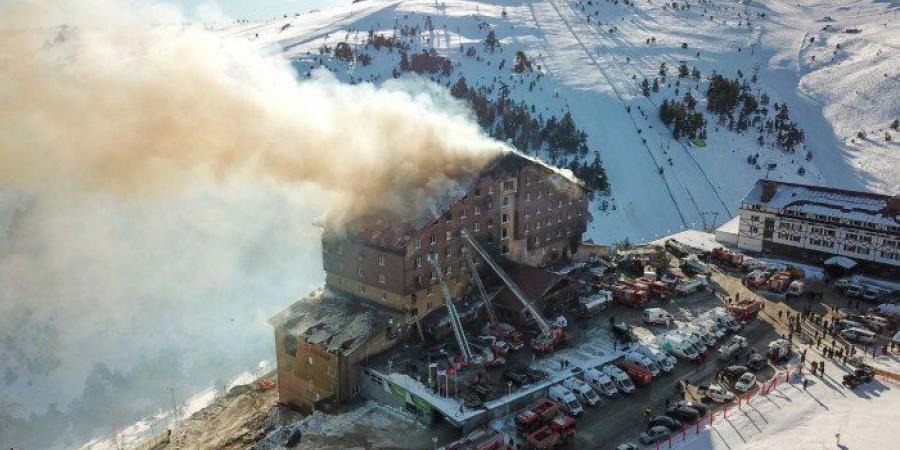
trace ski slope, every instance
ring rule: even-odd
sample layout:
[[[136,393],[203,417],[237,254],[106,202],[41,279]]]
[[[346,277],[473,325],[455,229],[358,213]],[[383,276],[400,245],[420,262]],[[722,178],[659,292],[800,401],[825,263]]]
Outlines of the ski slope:
[[[601,242],[648,240],[686,228],[713,228],[734,215],[745,192],[760,177],[890,192],[900,185],[900,155],[897,139],[887,143],[883,137],[891,121],[900,116],[899,31],[895,18],[898,2],[860,0],[835,6],[825,1],[688,2],[690,8],[676,10],[660,1],[626,2],[557,0],[543,1],[487,1],[368,1],[273,21],[224,27],[221,34],[250,41],[273,56],[291,59],[301,77],[322,66],[347,82],[385,83],[399,63],[398,51],[375,51],[365,45],[369,31],[399,37],[410,44],[409,53],[432,48],[455,63],[452,75],[430,75],[431,80],[448,86],[464,75],[470,86],[507,86],[511,98],[533,106],[545,118],[570,111],[577,125],[587,133],[591,150],[600,154],[610,180],[611,193],[595,197],[592,223],[586,237]],[[707,112],[708,146],[697,149],[685,139],[675,140],[659,119],[657,109],[662,100],[692,90],[703,108],[708,77],[712,72],[735,78],[739,70],[746,80],[754,73],[753,93],[766,93],[773,103],[786,104],[806,135],[806,144],[792,154],[757,144],[755,132],[736,133],[717,125],[715,117]],[[682,63],[701,71],[703,79],[676,86],[671,75],[658,91],[643,97],[639,82],[656,76],[661,62],[672,70]],[[323,45],[332,47],[344,41],[374,57],[370,66],[346,62],[318,51]],[[511,71],[513,56],[520,49],[534,61],[536,71],[520,75]],[[492,54],[482,45],[487,30],[494,30],[501,46]],[[762,168],[747,164],[747,156],[758,153]],[[405,36],[397,30],[419,26],[416,36]],[[477,58],[467,57],[461,49],[476,48]],[[834,31],[821,31],[827,15]],[[860,28],[862,33],[846,34],[847,28]],[[840,43],[842,48],[830,58],[831,49]],[[868,140],[854,137],[865,129]],[[426,30],[426,17],[434,26]]]

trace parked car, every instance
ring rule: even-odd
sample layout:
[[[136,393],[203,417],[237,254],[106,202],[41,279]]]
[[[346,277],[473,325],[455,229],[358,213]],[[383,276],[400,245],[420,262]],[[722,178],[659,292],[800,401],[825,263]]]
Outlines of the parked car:
[[[666,438],[671,434],[671,430],[664,426],[657,426],[651,428],[645,432],[641,433],[639,437],[640,442],[646,445],[649,445]]]
[[[834,284],[834,287],[842,291],[854,284],[854,282],[851,278],[847,277],[843,277],[836,280]]]
[[[754,371],[759,371],[767,365],[767,358],[763,355],[755,351],[750,354],[747,360],[747,367]]]
[[[757,377],[753,373],[747,372],[740,376],[740,378],[734,383],[733,388],[736,392],[744,393],[756,386]]]
[[[889,320],[883,317],[875,315],[870,314],[865,316],[862,320],[871,328],[877,330],[881,330],[887,328],[890,324]]]
[[[682,400],[674,403],[669,406],[674,407],[678,407],[683,406],[691,408],[695,410],[699,413],[700,417],[706,416],[709,411],[709,407],[703,403],[691,402],[686,401]]]
[[[615,384],[609,376],[596,368],[589,368],[584,372],[583,376],[586,382],[592,386],[597,392],[609,397],[614,397],[618,395],[618,390],[615,385]]]
[[[543,370],[530,368],[530,367],[521,368],[521,372],[528,376],[531,382],[538,382],[547,379],[549,375],[545,372]]]
[[[722,370],[722,377],[726,380],[730,382],[737,380],[741,376],[745,373],[749,372],[749,370],[746,366],[738,365],[729,366]]]
[[[735,399],[735,395],[729,391],[723,386],[719,384],[710,384],[706,389],[704,393],[706,398],[718,403],[729,403]]]
[[[696,422],[701,416],[697,409],[687,406],[672,406],[666,410],[665,415],[678,420],[684,424],[690,424]]]
[[[841,336],[848,340],[866,344],[871,343],[875,341],[875,333],[869,330],[862,328],[857,328],[855,327],[842,330],[840,333]]]
[[[648,427],[651,428],[657,426],[664,426],[668,428],[672,431],[680,430],[684,426],[678,420],[668,416],[663,415],[650,418],[648,423]]]
[[[853,298],[857,298],[862,296],[864,291],[864,286],[857,284],[852,284],[845,289],[845,296]]]

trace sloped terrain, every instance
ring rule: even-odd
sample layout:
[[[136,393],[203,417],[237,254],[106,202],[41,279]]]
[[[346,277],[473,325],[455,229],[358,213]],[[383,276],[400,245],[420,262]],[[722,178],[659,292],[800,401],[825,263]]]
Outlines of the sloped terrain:
[[[682,228],[711,228],[735,214],[740,199],[759,177],[889,191],[897,185],[896,143],[883,137],[898,114],[897,26],[892,19],[897,4],[863,0],[835,7],[828,2],[681,2],[575,1],[370,1],[268,22],[226,27],[224,34],[249,40],[274,55],[292,59],[300,77],[315,76],[313,70],[322,66],[346,82],[384,83],[413,71],[450,88],[464,78],[469,89],[485,88],[487,101],[503,98],[524,105],[540,128],[570,112],[576,127],[586,133],[586,153],[553,150],[558,142],[548,139],[533,145],[515,145],[561,166],[590,164],[598,154],[612,188],[595,196],[594,221],[587,237],[604,242],[645,240]],[[739,121],[738,110],[720,115],[707,110],[707,94],[713,74],[736,80],[757,102],[744,130],[730,122]],[[681,100],[687,92],[698,102],[694,108],[705,120],[703,139],[673,138],[673,130],[661,122],[658,110],[663,101]],[[780,144],[778,114],[786,106],[785,119],[802,133],[801,141],[788,150]],[[526,134],[528,130],[507,131],[502,117],[487,121],[476,115],[488,133],[501,138]],[[520,72],[516,69],[518,51],[524,55],[531,68]],[[655,81],[658,87],[643,96],[641,81]],[[433,50],[432,57],[416,62],[414,55]],[[683,64],[692,75],[682,78],[676,73]],[[865,131],[867,139],[857,138],[857,131]]]

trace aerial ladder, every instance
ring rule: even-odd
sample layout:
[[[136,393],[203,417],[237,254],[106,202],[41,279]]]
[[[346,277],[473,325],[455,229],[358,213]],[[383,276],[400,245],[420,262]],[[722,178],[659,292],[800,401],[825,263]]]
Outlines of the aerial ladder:
[[[464,364],[470,364],[476,362],[463,329],[458,313],[450,295],[448,287],[444,279],[442,271],[436,253],[430,253],[427,258],[434,268],[437,277],[440,283],[447,308],[448,316],[462,356]]]
[[[559,327],[552,327],[548,322],[516,284],[508,275],[472,237],[466,230],[462,230],[461,234],[466,241],[497,274],[528,312],[531,317],[535,320],[540,330],[541,334],[532,340],[532,348],[538,352],[545,353],[552,351],[556,345],[565,342],[566,338],[564,330]]]
[[[501,323],[498,318],[495,311],[491,300],[478,273],[478,270],[469,252],[464,252],[464,255],[471,272],[474,281],[481,296],[490,322],[481,333],[493,336],[499,339],[503,339],[513,350],[517,350],[523,347],[521,334],[513,327],[506,323]]]

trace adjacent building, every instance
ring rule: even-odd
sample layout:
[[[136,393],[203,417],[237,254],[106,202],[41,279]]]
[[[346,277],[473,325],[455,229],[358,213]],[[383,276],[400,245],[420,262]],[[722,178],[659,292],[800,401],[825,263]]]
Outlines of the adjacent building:
[[[888,195],[760,179],[741,203],[737,233],[737,247],[752,252],[767,253],[819,263],[835,255],[851,258],[865,270],[878,274],[896,277],[900,272],[900,195]]]
[[[368,217],[338,229],[324,227],[322,238],[323,264],[326,275],[326,287],[302,299],[270,319],[275,331],[278,389],[281,402],[307,412],[317,408],[340,404],[358,393],[363,363],[369,358],[394,346],[410,326],[445,303],[430,255],[436,257],[453,300],[463,299],[470,287],[470,268],[465,256],[469,249],[461,234],[464,230],[490,252],[511,265],[540,266],[568,258],[576,253],[589,218],[587,189],[568,172],[558,170],[526,156],[510,152],[498,156],[458,189],[451,191],[428,211],[417,211],[414,218]],[[522,283],[527,287],[536,286],[534,295],[566,296],[563,282],[555,277]],[[513,302],[500,302],[509,305],[502,313],[515,317],[522,314]]]

